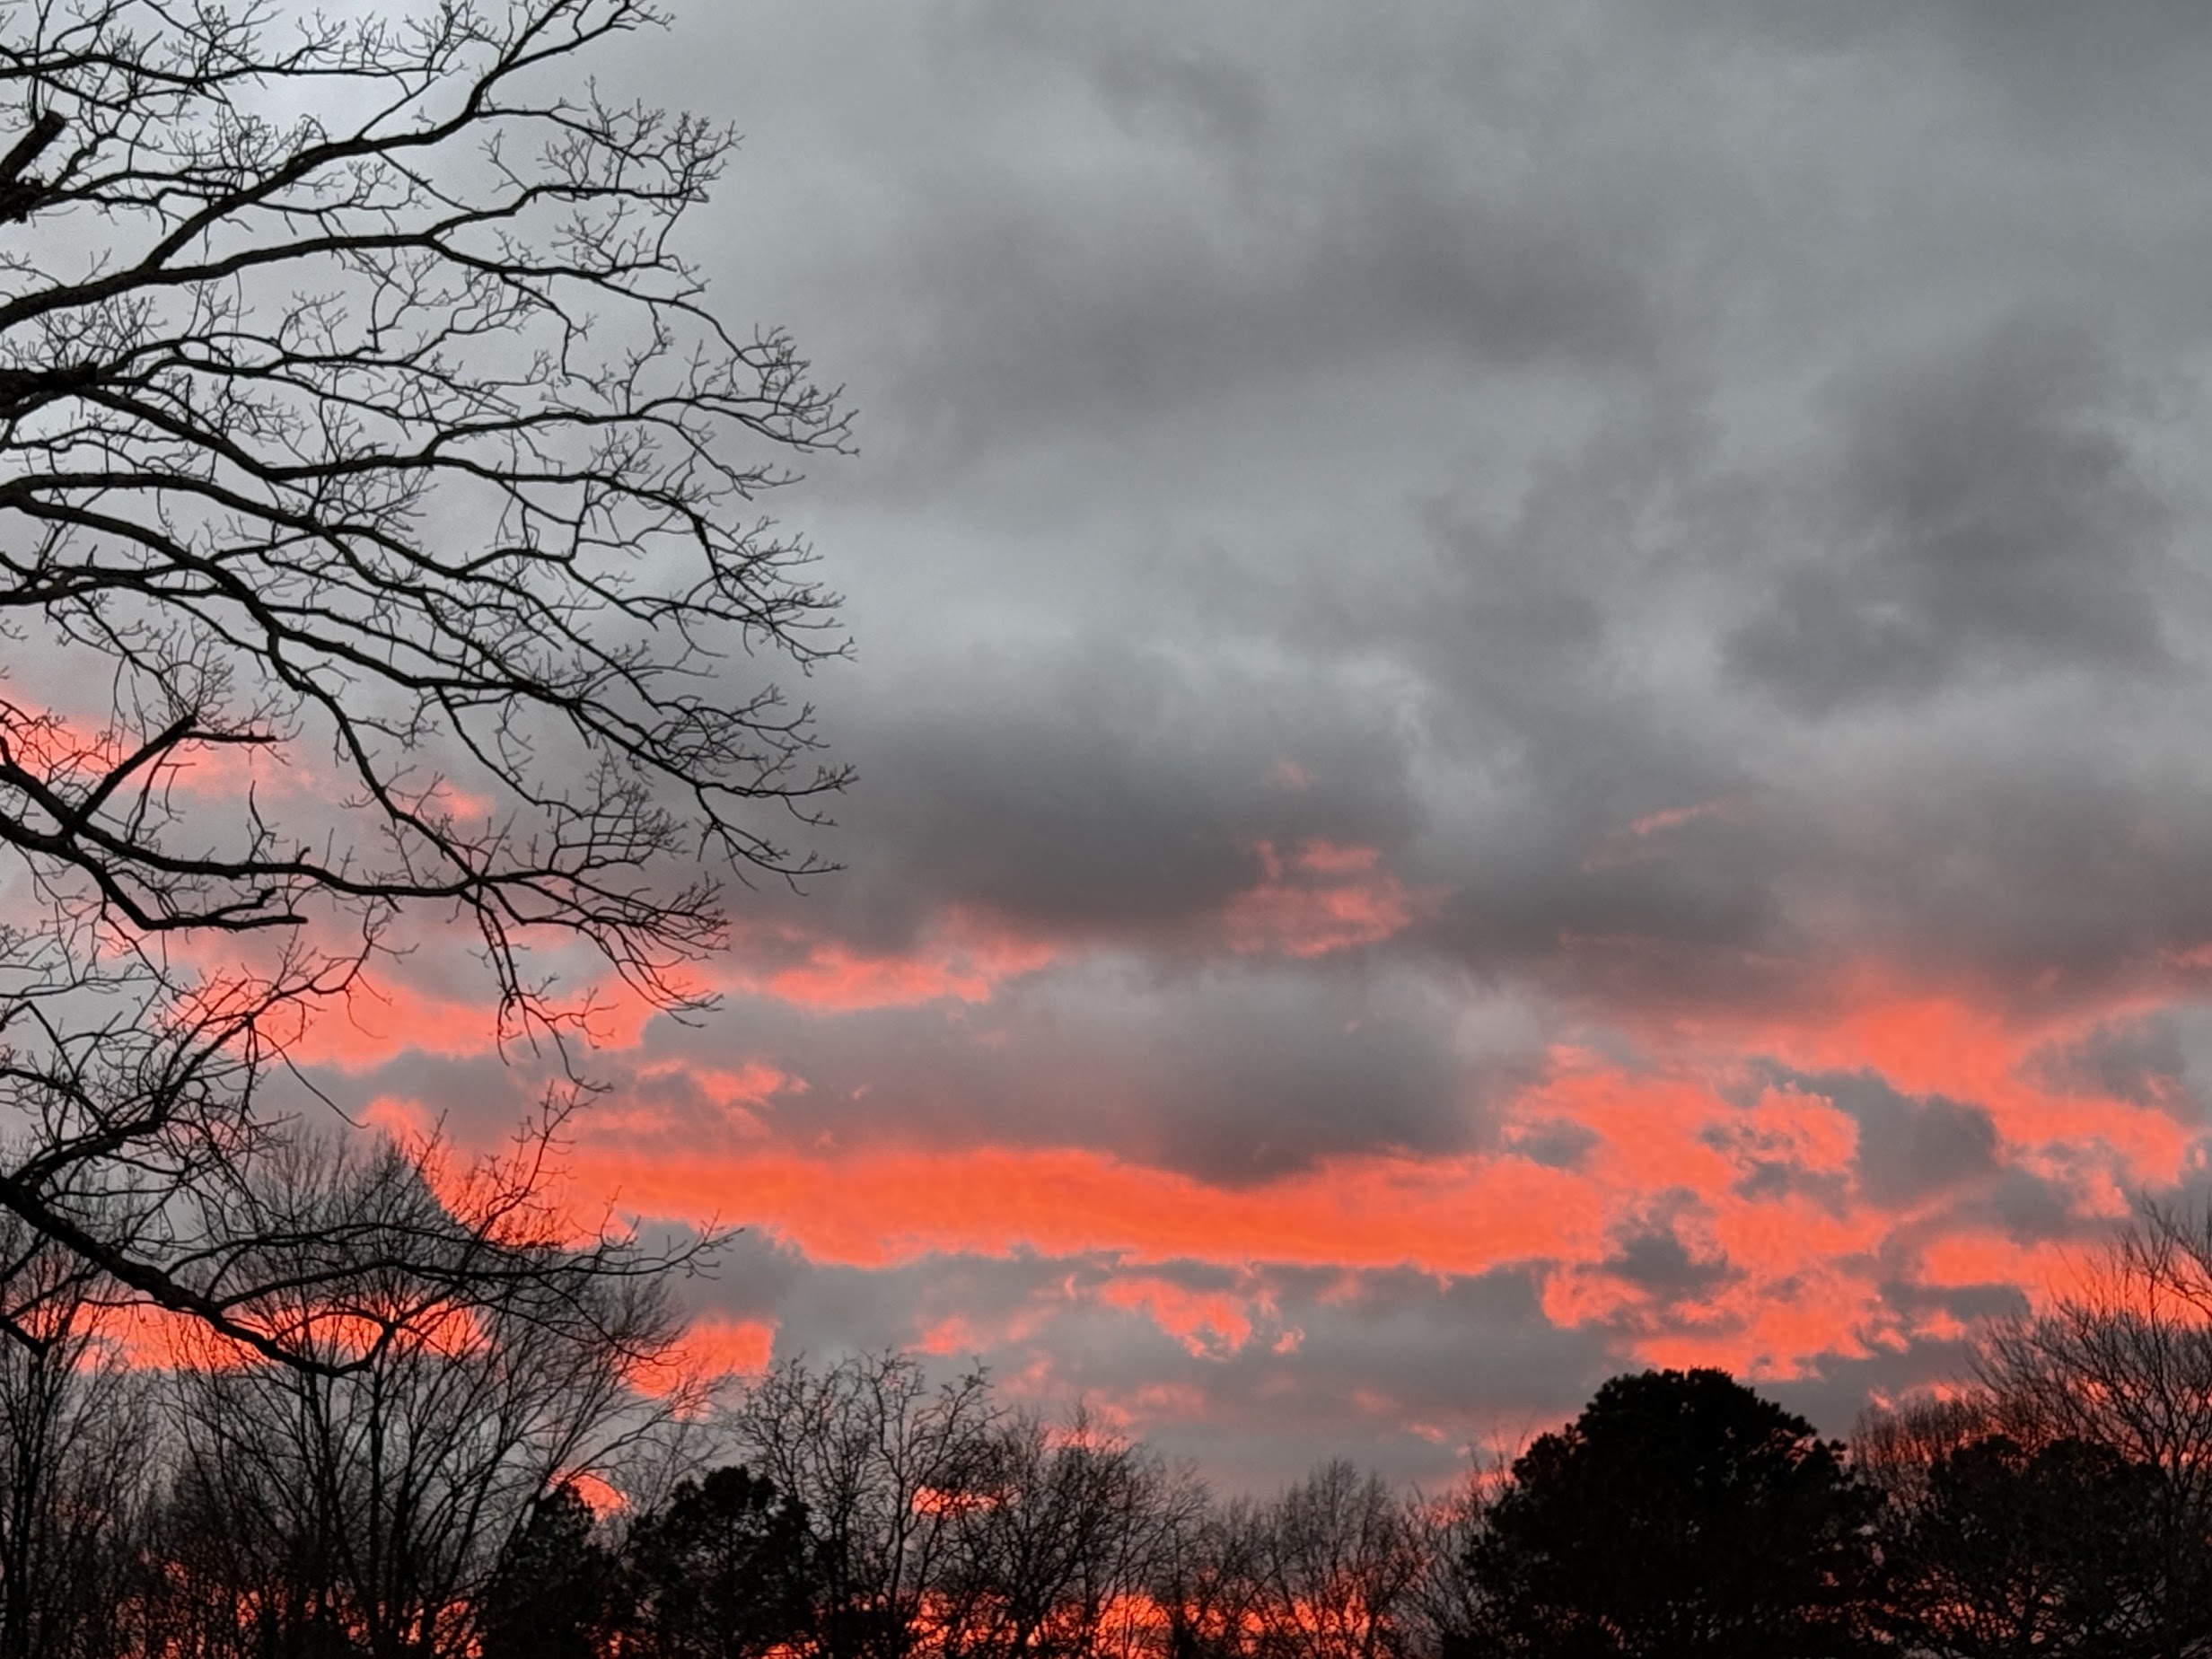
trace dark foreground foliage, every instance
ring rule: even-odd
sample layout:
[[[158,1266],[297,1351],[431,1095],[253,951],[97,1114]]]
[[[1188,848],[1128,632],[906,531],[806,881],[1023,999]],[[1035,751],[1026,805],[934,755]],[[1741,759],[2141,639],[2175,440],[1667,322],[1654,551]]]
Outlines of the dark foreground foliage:
[[[1513,1651],[1578,1655],[1676,1653],[1734,1656],[1851,1652],[1853,1617],[1876,1571],[1873,1527],[1879,1495],[1848,1471],[1839,1445],[1819,1439],[1810,1425],[1714,1370],[1647,1373],[1610,1380],[1573,1425],[1541,1437],[1515,1462],[1465,1564],[1496,1605],[1496,1644]]]
[[[10,1655],[99,1659],[1842,1659],[1848,1657],[2167,1659],[2212,1653],[2212,1532],[2186,1494],[2191,1477],[2097,1438],[2037,1433],[2020,1400],[1994,1389],[1868,1420],[1847,1446],[1716,1370],[1654,1371],[1613,1378],[1574,1421],[1438,1500],[1335,1461],[1268,1502],[1214,1496],[1193,1475],[1080,1415],[1058,1424],[1004,1406],[979,1375],[934,1384],[903,1356],[777,1367],[721,1413],[670,1430],[654,1459],[595,1462],[627,1473],[628,1496],[567,1456],[532,1459],[504,1400],[461,1350],[380,1376],[382,1398],[302,1395],[297,1372],[255,1359],[222,1371],[130,1372],[82,1344],[61,1369],[0,1349],[0,1626]]]

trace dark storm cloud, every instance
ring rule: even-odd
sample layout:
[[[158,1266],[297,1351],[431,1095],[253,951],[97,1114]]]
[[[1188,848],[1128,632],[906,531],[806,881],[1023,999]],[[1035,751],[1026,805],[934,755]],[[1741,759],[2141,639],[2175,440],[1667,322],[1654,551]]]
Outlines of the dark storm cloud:
[[[1198,664],[1132,640],[1096,639],[1057,651],[1005,648],[975,659],[957,684],[916,687],[870,719],[851,747],[865,777],[844,816],[855,849],[853,894],[828,893],[830,904],[882,902],[898,911],[945,902],[978,905],[1023,927],[1135,937],[1170,931],[1261,880],[1261,843],[1286,848],[1311,837],[1395,849],[1409,835],[1414,817],[1404,741],[1372,713],[1335,704],[1300,674]]]
[[[1980,338],[1868,374],[1841,396],[1833,517],[1818,526],[1811,557],[1785,562],[1767,607],[1728,643],[1735,671],[1812,713],[1876,696],[1923,694],[1975,669],[2102,667],[2149,672],[2165,666],[2153,565],[2168,515],[2112,423],[2129,390],[2110,353],[2082,328],[2059,318],[2012,316]]]
[[[1584,215],[1530,170],[1482,165],[1436,131],[1372,121],[1385,61],[1332,75],[1303,53],[1255,71],[1250,19],[1221,27],[1156,6],[1097,12],[990,6],[935,43],[952,96],[980,63],[1058,100],[1056,118],[1088,140],[1060,149],[971,154],[961,178],[915,177],[927,207],[901,219],[901,263],[924,294],[959,299],[915,316],[901,342],[902,408],[927,408],[970,449],[1027,438],[1040,423],[1125,422],[1175,407],[1288,386],[1397,353],[1448,353],[1477,366],[1555,358],[1605,360],[1648,347],[1650,324],[1642,263],[1619,220]],[[1388,37],[1316,13],[1302,27],[1354,48]]]

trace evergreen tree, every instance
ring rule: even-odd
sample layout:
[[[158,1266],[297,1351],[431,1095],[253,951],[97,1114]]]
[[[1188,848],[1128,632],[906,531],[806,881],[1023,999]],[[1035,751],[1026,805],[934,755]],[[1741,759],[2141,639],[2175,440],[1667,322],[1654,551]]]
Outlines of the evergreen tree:
[[[2061,1439],[2031,1452],[2008,1436],[1991,1434],[1953,1449],[1929,1467],[1924,1492],[1894,1511],[1883,1539],[1887,1583],[1881,1618],[1900,1646],[1953,1659],[2007,1659],[2011,1655],[2087,1655],[2112,1659],[2157,1653],[2164,1553],[2156,1524],[2158,1470],[2081,1440]]]
[[[724,1467],[679,1486],[663,1508],[636,1524],[626,1553],[637,1651],[654,1659],[751,1659],[798,1637],[810,1621],[804,1507],[742,1467]]]
[[[598,1659],[602,1634],[610,1620],[617,1574],[610,1552],[596,1540],[593,1513],[572,1484],[562,1484],[539,1502],[522,1529],[510,1540],[486,1594],[480,1620],[481,1659]]]
[[[1519,1460],[1469,1553],[1469,1567],[1485,1593],[1507,1650],[1542,1659],[1795,1659],[1859,1652],[1858,1599],[1870,1582],[1874,1558],[1870,1525],[1880,1499],[1846,1470],[1838,1444],[1819,1439],[1809,1424],[1715,1370],[1648,1372],[1608,1381],[1573,1425],[1539,1438]]]

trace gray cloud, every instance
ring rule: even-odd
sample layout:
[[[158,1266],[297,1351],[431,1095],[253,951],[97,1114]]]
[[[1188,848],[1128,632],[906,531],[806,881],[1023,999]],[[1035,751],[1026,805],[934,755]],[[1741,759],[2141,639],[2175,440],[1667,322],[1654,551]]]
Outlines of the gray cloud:
[[[1734,670],[1806,710],[1820,711],[1869,696],[1923,694],[1969,671],[2093,666],[2150,672],[2166,665],[2150,567],[2167,514],[2111,422],[2128,388],[2106,352],[2081,329],[2062,320],[2016,314],[1962,346],[1865,376],[1843,395],[1833,518],[1818,527],[1813,556],[1784,565],[1768,605],[1727,643]]]
[[[1993,73],[2076,92],[2110,75],[2199,72],[2212,46],[2212,29],[2202,10],[2185,0],[2118,0],[2090,12],[2059,0],[1881,0],[1839,9],[1813,0],[1780,0],[1780,4],[1747,4],[1745,0],[1670,0],[1671,8],[1734,34],[1761,30],[1795,47],[1830,50],[1846,45],[1895,52],[1931,35],[1956,52],[1955,66],[1969,75]]]
[[[2099,1025],[2076,1041],[2059,1045],[2037,1057],[2032,1071],[2059,1085],[2159,1107],[2193,1123],[2200,1118],[2203,1106],[2187,1081],[2190,1067],[2180,1022],[2169,1014]]]
[[[830,904],[878,901],[895,912],[944,901],[977,905],[1023,926],[1133,937],[1173,928],[1261,880],[1260,843],[1286,847],[1310,837],[1396,847],[1413,825],[1404,744],[1372,711],[1341,707],[1295,673],[1206,669],[1132,642],[1099,639],[1071,652],[1007,652],[971,664],[957,684],[915,687],[907,699],[856,716],[853,749],[865,777],[845,815],[859,892],[827,894]],[[1297,767],[1297,785],[1282,782],[1286,765]]]
[[[1706,1294],[1728,1279],[1730,1274],[1725,1263],[1694,1259],[1672,1228],[1659,1227],[1636,1232],[1620,1241],[1617,1253],[1603,1264],[1605,1270],[1649,1293],[1669,1299],[1690,1297]]]
[[[2019,1168],[1975,1089],[1918,1090],[1865,1067],[1777,1068],[1757,1047],[1824,1031],[1853,985],[1971,1007],[2024,1049],[2017,1082],[2164,1110],[2193,1135],[2212,897],[2212,792],[2203,781],[2212,308],[2204,103],[2212,13],[2184,0],[1790,4],[1545,0],[1391,8],[937,4],[850,13],[786,1],[734,12],[692,4],[637,69],[652,93],[737,114],[750,136],[697,251],[736,314],[787,322],[860,409],[862,450],[788,497],[851,602],[860,656],[817,677],[827,735],[863,774],[828,847],[850,867],[805,897],[742,895],[751,969],[930,951],[955,918],[1041,952],[981,1000],[825,1014],[741,995],[722,1021],[601,1058],[620,1102],[702,1140],[734,1131],[679,1068],[760,1059],[807,1082],[757,1114],[786,1144],[1079,1146],[1238,1186],[1365,1151],[1460,1155],[1494,1145],[1498,1103],[1553,1079],[1555,1049],[1817,1091],[1856,1122],[1858,1195],[1925,1217],[1882,1259],[1883,1304],[1902,1318],[1983,1314],[1993,1294],[1916,1287],[1913,1253],[1947,1225],[2030,1242],[2093,1238],[2068,1175],[2111,1177],[2100,1144]],[[1256,1267],[1297,1346],[1205,1359],[1092,1293],[1111,1263],[921,1261],[878,1275],[804,1262],[753,1241],[716,1295],[812,1350],[911,1339],[926,1321],[970,1317],[1011,1374],[1042,1356],[1067,1388],[1191,1390],[1146,1424],[1260,1484],[1354,1442],[1409,1472],[1450,1462],[1409,1423],[1460,1437],[1520,1414],[1547,1427],[1632,1348],[1632,1330],[1551,1327],[1534,1269],[1453,1284],[1375,1274],[1349,1288]],[[1303,842],[1363,847],[1418,904],[1391,936],[1305,958],[1227,944],[1224,910]],[[1904,1352],[1825,1361],[1785,1393],[1839,1430],[1865,1392],[1936,1377],[1960,1350],[1915,1339]],[[1707,1272],[1637,1193],[1608,1222],[1616,1272],[1665,1303]],[[492,1114],[529,1095],[481,1065],[405,1057],[346,1084]],[[1552,1128],[1518,1147],[1568,1172],[1590,1166],[1601,1132]],[[1844,1205],[1848,1181],[1782,1173],[1772,1190]],[[1192,1291],[1260,1290],[1172,1266]]]
[[[1900,1093],[1877,1075],[1869,1073],[1803,1077],[1792,1080],[1807,1090],[1825,1096],[1856,1122],[1860,1135],[1855,1172],[1858,1186],[1870,1199],[1884,1207],[1909,1205],[1941,1190],[1997,1174],[1998,1140],[1995,1126],[1986,1108],[1936,1096],[1915,1098]]]

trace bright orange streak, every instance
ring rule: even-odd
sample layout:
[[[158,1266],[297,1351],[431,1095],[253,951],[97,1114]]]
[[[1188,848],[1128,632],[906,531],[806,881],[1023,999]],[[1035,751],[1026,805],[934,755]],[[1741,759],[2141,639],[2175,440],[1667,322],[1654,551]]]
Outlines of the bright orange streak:
[[[1971,1231],[1953,1233],[1933,1240],[1921,1251],[1919,1282],[1934,1286],[1959,1288],[2000,1286],[2019,1286],[2040,1299],[2078,1286],[2085,1268],[2079,1252],[2051,1242],[2023,1245],[1992,1231]]]
[[[1786,1374],[1821,1355],[1865,1355],[1945,1331],[1943,1316],[1888,1309],[1879,1285],[1915,1260],[1931,1287],[2049,1283],[2040,1251],[1944,1226],[1940,1192],[1902,1211],[1875,1204],[1856,1184],[1857,1124],[1810,1086],[1747,1088],[1748,1061],[1765,1057],[1801,1072],[1874,1072],[1904,1095],[1939,1094],[1987,1108],[1998,1132],[2000,1163],[2050,1179],[2079,1217],[2121,1213],[2128,1189],[2172,1182],[2186,1166],[2195,1132],[2165,1110],[2050,1084],[2030,1063],[2040,1048],[2076,1041],[2112,1008],[2031,1020],[2006,1016],[1959,994],[1898,991],[1895,979],[1861,970],[1841,977],[1822,1006],[1793,1020],[1674,1022],[1646,1033],[1646,1059],[1633,1065],[1570,1045],[1555,1050],[1547,1082],[1489,1110],[1502,1150],[1426,1159],[1395,1153],[1345,1158],[1254,1188],[1227,1189],[1092,1149],[865,1145],[828,1152],[778,1138],[798,1126],[744,1109],[806,1090],[804,1078],[759,1062],[690,1079],[724,1109],[707,1145],[653,1141],[654,1108],[617,1106],[584,1121],[573,1172],[578,1192],[618,1193],[624,1209],[679,1219],[720,1216],[762,1225],[817,1260],[876,1268],[944,1253],[1420,1270],[1451,1277],[1523,1263],[1539,1269],[1546,1313],[1559,1324],[1604,1323],[1650,1363],[1723,1363],[1758,1375]],[[724,985],[825,1011],[988,1000],[1009,979],[1052,964],[1060,950],[970,917],[950,914],[909,952],[875,955],[785,933],[748,941]],[[1307,957],[1378,940],[1407,926],[1426,897],[1405,891],[1373,848],[1316,841],[1260,849],[1264,879],[1220,912],[1232,948]],[[1111,1280],[1100,1299],[1146,1315],[1196,1355],[1239,1350],[1252,1339],[1252,1311],[1235,1297],[1188,1291],[1162,1277]],[[1606,1266],[1628,1240],[1666,1231],[1705,1272],[1693,1287],[1653,1288]],[[397,1020],[410,1046],[468,1049],[461,1007],[410,995]],[[365,1065],[389,1057],[390,1039],[348,1040],[319,1025],[310,1038],[334,1064]],[[928,1339],[946,1347],[975,1346],[971,1325],[941,1314]],[[1562,1169],[1512,1149],[1583,1145]],[[773,1333],[731,1339],[765,1352]]]
[[[981,1148],[938,1153],[873,1148],[838,1157],[764,1151],[669,1161],[642,1158],[596,1142],[577,1152],[579,1183],[596,1190],[619,1190],[626,1210],[682,1220],[723,1214],[768,1227],[815,1260],[865,1267],[888,1267],[940,1252],[1004,1255],[1021,1250],[1058,1256],[1107,1254],[1137,1263],[1186,1260],[1238,1265],[1250,1261],[1361,1267],[1409,1266],[1436,1273],[1479,1273],[1504,1262],[1598,1254],[1606,1220],[1597,1194],[1578,1177],[1514,1156],[1421,1161],[1403,1156],[1341,1161],[1256,1189],[1229,1189],[1089,1151]]]
[[[784,1001],[823,1010],[841,1011],[917,1005],[943,999],[977,1004],[990,999],[993,980],[984,972],[955,965],[952,961],[863,956],[837,943],[814,945],[804,966],[780,970],[750,982],[754,988]]]
[[[754,1375],[767,1369],[772,1356],[777,1327],[772,1321],[754,1319],[733,1319],[711,1313],[694,1321],[684,1333],[669,1370],[672,1375],[689,1370],[713,1374]]]
[[[244,1346],[216,1336],[197,1319],[145,1304],[129,1304],[101,1312],[97,1328],[99,1342],[129,1368],[162,1370],[191,1365],[202,1369],[233,1369],[258,1362],[259,1356]]]
[[[1942,1225],[1942,1193],[1900,1210],[1872,1202],[1856,1185],[1857,1125],[1821,1095],[1774,1087],[1749,1100],[1715,1085],[1734,1075],[1725,1062],[1637,1072],[1595,1054],[1563,1048],[1546,1083],[1497,1109],[1502,1147],[1557,1144],[1561,1128],[1580,1131],[1585,1150],[1558,1168],[1511,1150],[1425,1158],[1398,1153],[1342,1158],[1257,1187],[1233,1189],[1082,1148],[859,1146],[847,1151],[795,1148],[759,1131],[674,1158],[631,1139],[587,1133],[576,1171],[582,1189],[619,1191],[625,1209],[683,1220],[714,1215],[759,1224],[817,1261],[879,1268],[939,1254],[1106,1259],[1122,1263],[1273,1264],[1365,1270],[1407,1267],[1450,1278],[1523,1263],[1538,1269],[1546,1314],[1558,1325],[1606,1324],[1645,1362],[1721,1363],[1755,1376],[1792,1375],[1822,1355],[1865,1356],[1941,1331],[1886,1304],[1882,1284],[1918,1255],[1933,1286],[2039,1281],[2038,1252],[2006,1245],[2002,1258],[1973,1263]],[[1157,1277],[1111,1279],[1100,1299],[1146,1314],[1197,1355],[1236,1350],[1251,1341],[1253,1312],[1234,1295],[1189,1291]],[[2072,1146],[2051,1147],[2078,1215],[2097,1212],[2112,1181],[2097,1171],[2147,1140],[2138,1108],[2085,1098],[2066,1107],[2102,1130],[2102,1151],[2085,1163]],[[1631,1279],[1611,1261],[1627,1239],[1669,1232],[1701,1275],[1672,1289]],[[940,1317],[932,1346],[973,1345],[970,1325]],[[1956,1037],[1961,1014],[1919,1007],[1916,1016]],[[2010,1101],[2027,1100],[2015,1049],[2005,1074]],[[1902,1080],[1922,1090],[1956,1075],[1927,1069]],[[2014,1142],[1999,1156],[2033,1160],[2045,1149]]]

